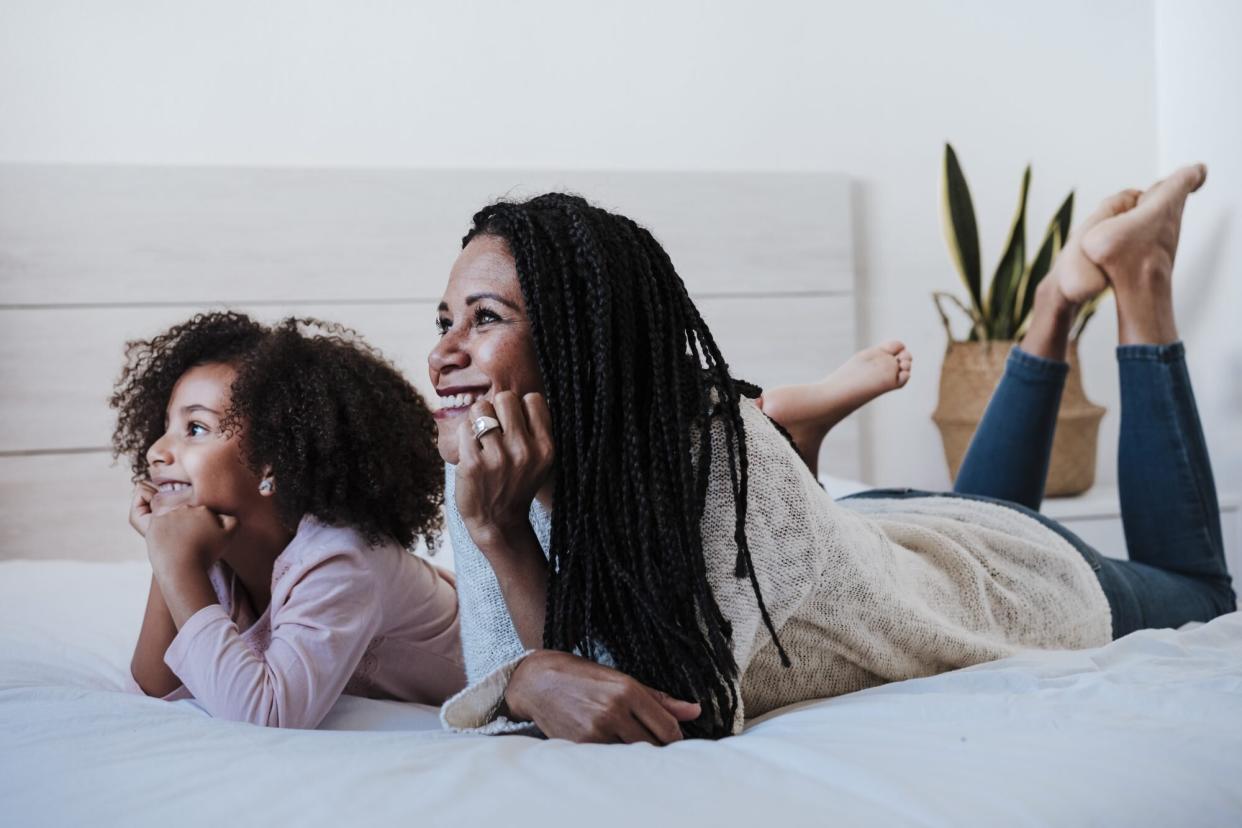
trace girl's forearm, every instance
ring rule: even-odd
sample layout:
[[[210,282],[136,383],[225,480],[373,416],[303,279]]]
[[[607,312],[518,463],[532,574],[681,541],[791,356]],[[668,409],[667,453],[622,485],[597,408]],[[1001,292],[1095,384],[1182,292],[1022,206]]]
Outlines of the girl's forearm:
[[[164,655],[177,632],[177,628],[162,597],[157,580],[152,576],[148,600],[139,636],[131,662],[131,673],[135,681],[147,696],[162,697],[177,689],[182,683],[164,662]]]
[[[527,523],[518,529],[483,539],[480,549],[489,561],[496,576],[515,628],[523,645],[529,649],[542,648],[546,603],[547,575],[547,562],[533,529]]]
[[[173,623],[178,630],[198,611],[219,601],[205,569],[190,560],[174,559],[155,567],[155,577]]]

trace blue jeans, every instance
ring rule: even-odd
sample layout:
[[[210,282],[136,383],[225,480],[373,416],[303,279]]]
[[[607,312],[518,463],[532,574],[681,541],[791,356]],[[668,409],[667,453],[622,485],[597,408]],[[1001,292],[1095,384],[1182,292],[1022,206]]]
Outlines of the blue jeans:
[[[1118,456],[1118,488],[1129,561],[1104,557],[1062,526],[1037,512],[1042,500],[1060,400],[1068,365],[1036,357],[1015,348],[963,461],[954,492],[1004,501],[1039,519],[1075,545],[1096,572],[1112,610],[1114,638],[1149,627],[1176,627],[1190,621],[1207,621],[1237,607],[1225,561],[1218,503],[1209,458],[1185,361],[1182,343],[1167,345],[1130,345],[1117,347],[1121,397],[1121,417]]]

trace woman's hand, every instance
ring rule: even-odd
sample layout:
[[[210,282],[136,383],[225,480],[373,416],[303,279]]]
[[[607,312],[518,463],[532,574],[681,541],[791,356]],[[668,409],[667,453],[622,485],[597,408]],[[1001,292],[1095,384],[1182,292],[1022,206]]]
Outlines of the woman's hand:
[[[158,515],[147,514],[145,534],[149,557],[156,572],[187,567],[206,572],[222,555],[237,524],[236,518],[214,512],[204,506],[183,506]]]
[[[683,739],[679,722],[696,720],[701,714],[700,704],[678,700],[649,687],[618,671],[577,656],[558,651],[541,650],[528,655],[512,673],[505,695],[506,704],[513,718],[532,721],[550,738],[564,738],[575,742],[616,743],[646,742],[655,745],[665,745]]]
[[[520,398],[511,390],[495,394],[494,404],[484,401],[476,402],[458,430],[459,462],[455,472],[457,506],[464,523],[476,544],[486,554],[512,533],[527,526],[531,502],[548,478],[554,456],[550,414],[542,394],[531,393]],[[495,417],[501,426],[475,438],[471,424],[479,417]]]
[[[138,481],[135,486],[129,514],[129,522],[138,534],[145,537],[152,513],[150,502],[157,492],[157,488],[148,480]]]

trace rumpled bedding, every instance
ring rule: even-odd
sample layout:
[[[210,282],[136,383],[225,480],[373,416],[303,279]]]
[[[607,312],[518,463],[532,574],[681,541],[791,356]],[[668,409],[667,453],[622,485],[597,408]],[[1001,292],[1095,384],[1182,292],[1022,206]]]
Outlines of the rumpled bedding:
[[[522,736],[486,738],[440,731],[434,707],[343,697],[318,731],[276,730],[213,720],[191,701],[165,702],[129,692],[128,662],[144,606],[150,571],[144,562],[11,561],[0,563],[0,801],[4,825],[486,825],[526,826],[791,825],[1242,825],[1242,614],[1234,613],[1193,629],[1144,631],[1092,651],[1028,652],[999,662],[785,708],[750,722],[742,735],[717,742],[687,741],[670,747],[577,745]]]

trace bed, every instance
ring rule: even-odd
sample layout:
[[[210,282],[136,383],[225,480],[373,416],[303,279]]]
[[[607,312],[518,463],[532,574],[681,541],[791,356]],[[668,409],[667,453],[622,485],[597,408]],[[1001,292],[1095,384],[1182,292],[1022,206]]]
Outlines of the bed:
[[[107,395],[124,343],[207,307],[236,306],[268,320],[292,312],[337,319],[357,327],[425,388],[424,362],[438,293],[470,212],[492,196],[557,187],[579,191],[649,223],[669,249],[738,374],[767,385],[822,375],[856,348],[850,183],[835,175],[293,170],[0,166],[0,378],[7,388],[0,409],[0,802],[4,825],[428,824],[753,825],[896,824],[939,825],[1242,825],[1242,614],[1191,629],[1142,632],[1094,651],[1030,653],[977,667],[771,712],[731,739],[670,746],[581,746],[517,736],[488,738],[446,733],[429,707],[343,697],[318,731],[278,731],[212,720],[191,701],[168,703],[133,693],[127,669],[150,575],[141,544],[125,523],[129,476],[109,458]],[[866,477],[865,423],[851,418],[825,444],[820,466],[844,478]],[[834,495],[851,487],[830,479]]]
[[[718,742],[684,742],[661,750],[645,746],[581,746],[520,736],[481,738],[443,732],[433,707],[343,697],[319,731],[282,731],[212,720],[190,701],[169,703],[129,693],[127,666],[150,574],[143,562],[11,561],[0,564],[0,794],[6,825],[548,825],[637,826],[650,825],[1238,825],[1242,812],[1242,614],[1234,613],[1194,629],[1145,631],[1092,651],[1031,653],[973,668],[782,709],[749,723],[742,735]]]

